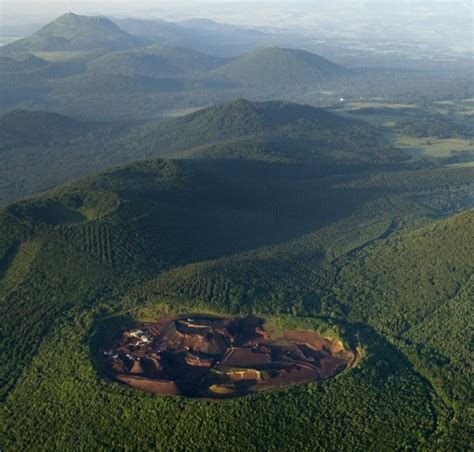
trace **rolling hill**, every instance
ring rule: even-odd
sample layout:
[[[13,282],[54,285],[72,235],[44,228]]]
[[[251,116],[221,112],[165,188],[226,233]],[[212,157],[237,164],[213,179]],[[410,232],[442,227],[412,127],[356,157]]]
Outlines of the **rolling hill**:
[[[322,81],[330,79],[348,73],[344,68],[320,56],[302,50],[271,47],[257,50],[252,53],[240,57],[216,70],[215,74],[233,82],[239,86],[261,89],[274,89],[302,87],[314,87],[320,85]]]
[[[168,77],[175,76],[181,78],[192,75],[202,74],[226,63],[227,59],[209,56],[192,50],[181,48],[169,48],[158,45],[154,45],[137,50],[109,53],[102,57],[92,61],[87,66],[87,70],[91,72],[97,72],[113,74],[135,74],[164,77]]]
[[[69,14],[60,17],[33,35],[3,47],[0,51],[3,61],[0,67],[0,95],[2,99],[2,113],[15,109],[53,110],[88,119],[92,118],[100,121],[156,118],[160,111],[175,107],[180,103],[194,102],[198,105],[208,104],[210,98],[229,97],[225,92],[230,89],[231,83],[210,78],[206,75],[215,68],[227,63],[229,59],[210,56],[185,48],[169,48],[156,44],[156,39],[142,38],[130,35],[106,18],[81,16]]]
[[[70,13],[62,16],[47,25],[31,36],[14,42],[2,47],[1,52],[6,53],[56,52],[57,51],[81,51],[99,48],[112,49],[124,49],[136,47],[141,41],[122,30],[107,18],[82,16]]]
[[[84,130],[85,124],[59,115],[37,112],[17,112],[3,116],[3,133],[12,140],[14,130],[21,130],[22,138],[14,134],[19,141],[6,141],[2,151],[3,166],[0,170],[4,183],[0,190],[0,203],[13,200],[110,167],[135,160],[166,156],[171,158],[200,159],[245,159],[251,161],[267,160],[309,165],[310,169],[322,175],[351,171],[359,171],[382,166],[399,165],[405,157],[398,151],[384,146],[383,137],[378,135],[373,127],[362,122],[343,118],[327,111],[311,107],[281,102],[253,103],[243,99],[200,110],[182,117],[153,122],[144,126],[98,125],[90,130]],[[135,78],[115,74],[112,78],[102,75],[102,91],[107,93],[112,79],[119,81],[124,88],[133,93]],[[160,87],[165,91],[173,82],[162,78]],[[85,81],[77,89],[86,90],[88,86]],[[158,79],[151,78],[147,83],[158,83]],[[42,135],[46,135],[34,143]]]
[[[252,102],[242,99],[203,109],[185,116],[153,123],[133,132],[127,140],[132,148],[154,150],[162,155],[177,155],[177,151],[187,150],[194,147],[226,141],[231,139],[251,137],[271,137],[283,139],[296,139],[316,143],[321,150],[330,147],[334,150],[339,149],[368,147],[373,148],[378,145],[375,129],[363,122],[346,119],[324,110],[308,106],[277,101],[263,102]]]

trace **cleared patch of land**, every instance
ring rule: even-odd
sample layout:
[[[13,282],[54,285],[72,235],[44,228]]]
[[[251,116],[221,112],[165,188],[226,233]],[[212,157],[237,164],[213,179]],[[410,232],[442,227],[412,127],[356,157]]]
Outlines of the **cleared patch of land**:
[[[474,167],[474,161],[467,161],[469,162],[464,162],[456,163],[448,165],[450,167],[454,167],[458,168],[463,167]]]
[[[49,62],[63,62],[86,61],[92,59],[92,58],[101,56],[104,52],[100,50],[91,50],[87,51],[61,51],[39,52],[32,52],[32,55],[45,60]]]
[[[205,107],[194,108],[196,107],[187,107],[189,108],[184,108],[172,109],[164,111],[160,116],[164,117],[175,118],[187,115],[195,112]]]
[[[432,137],[424,138],[411,137],[406,135],[399,135],[396,139],[394,144],[398,147],[403,149],[414,157],[444,158],[452,156],[454,152],[465,151],[474,151],[474,141],[469,139],[459,138],[448,138],[444,139]]]
[[[233,397],[286,386],[293,383],[331,378],[351,366],[355,360],[355,353],[345,349],[340,341],[311,332],[294,330],[284,331],[282,336],[273,339],[263,327],[264,320],[253,316],[242,318],[219,317],[187,314],[183,316],[162,318],[150,323],[144,323],[122,331],[119,341],[110,347],[101,350],[107,372],[115,380],[137,389],[156,394],[179,395],[194,397]]]
[[[390,102],[351,102],[346,104],[345,108],[349,110],[368,108],[379,108],[399,110],[400,109],[412,109],[416,108],[416,104],[388,103]]]

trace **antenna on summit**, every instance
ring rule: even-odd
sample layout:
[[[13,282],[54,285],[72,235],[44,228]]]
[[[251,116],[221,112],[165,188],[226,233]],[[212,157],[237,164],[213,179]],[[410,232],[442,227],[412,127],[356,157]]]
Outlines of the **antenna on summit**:
[[[70,15],[72,12],[72,7],[71,2],[72,1],[68,0],[67,5],[67,10]]]

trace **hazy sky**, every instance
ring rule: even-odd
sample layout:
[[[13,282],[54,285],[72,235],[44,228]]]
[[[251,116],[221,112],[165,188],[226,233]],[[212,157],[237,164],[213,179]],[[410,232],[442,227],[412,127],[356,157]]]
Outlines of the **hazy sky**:
[[[473,0],[285,0],[174,0],[99,0],[1,0],[1,25],[34,24],[44,24],[71,9],[77,14],[94,15],[105,15],[119,17],[141,17],[177,20],[195,17],[207,17],[218,21],[245,25],[289,28],[317,35],[321,33],[328,37],[332,33],[338,37],[393,40],[406,39],[414,41],[454,45],[459,43],[460,47],[471,48],[473,44]]]
[[[433,9],[434,13],[444,13],[450,15],[465,15],[468,8],[472,12],[472,0],[306,0],[288,0],[284,1],[274,0],[207,0],[203,1],[197,0],[177,1],[160,0],[0,0],[2,8],[2,21],[42,21],[67,12],[70,8],[75,12],[83,14],[98,13],[106,15],[116,15],[139,16],[144,15],[161,16],[209,16],[235,18],[238,22],[246,21],[251,24],[257,21],[263,25],[271,25],[285,17],[290,17],[302,9],[313,12],[321,8],[333,11],[355,10],[376,11],[389,21],[391,15],[415,10],[420,7],[424,9]]]

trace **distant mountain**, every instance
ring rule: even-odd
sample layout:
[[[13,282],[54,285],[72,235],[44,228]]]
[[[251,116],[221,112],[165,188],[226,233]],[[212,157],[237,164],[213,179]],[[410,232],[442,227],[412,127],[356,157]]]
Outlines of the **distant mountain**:
[[[212,70],[228,62],[228,59],[206,55],[190,49],[165,47],[158,44],[141,49],[108,53],[104,56],[90,62],[87,66],[88,72],[97,72],[115,74],[126,74],[130,75],[134,74],[167,77],[172,76],[181,77],[201,73]]]
[[[19,109],[52,110],[76,117],[105,121],[148,120],[165,115],[171,110],[200,107],[242,97],[257,97],[261,99],[273,99],[285,89],[285,97],[289,98],[303,86],[317,86],[320,80],[331,77],[343,69],[317,56],[295,50],[267,49],[237,58],[214,56],[218,54],[241,54],[258,46],[261,37],[254,36],[255,30],[204,20],[194,20],[176,23],[161,21],[143,21],[136,19],[122,21],[142,35],[132,36],[107,18],[79,16],[67,13],[29,37],[0,48],[0,96],[2,100],[0,112]],[[214,52],[219,47],[232,50],[228,52]],[[286,67],[279,72],[279,66]]]
[[[252,53],[238,58],[228,64],[217,69],[214,73],[234,82],[239,86],[263,89],[281,88],[292,89],[296,87],[305,87],[317,85],[323,81],[345,73],[344,68],[318,55],[301,50],[270,47],[257,50]]]
[[[221,23],[215,21],[207,18],[193,18],[184,20],[177,22],[178,25],[185,28],[189,28],[209,30],[227,30],[232,28],[235,29],[239,29],[238,27],[233,25]]]
[[[89,50],[98,48],[113,49],[127,49],[135,47],[139,44],[139,40],[121,29],[111,21],[104,17],[88,17],[70,13],[62,16],[47,25],[29,37],[18,40],[1,48],[2,53],[50,51],[66,51]]]
[[[131,34],[148,40],[153,39],[166,46],[191,48],[200,52],[217,56],[234,57],[246,52],[252,51],[262,45],[268,38],[267,34],[255,29],[220,23],[205,19],[194,19],[177,22],[171,22],[158,19],[112,19],[119,27]]]
[[[233,33],[237,35],[246,33],[250,36],[254,37],[258,36],[263,37],[265,33],[254,28],[219,22],[206,18],[193,18],[179,21],[175,23],[181,27],[190,30],[196,30],[218,33]]]
[[[118,19],[112,18],[113,22],[120,28],[124,30],[129,34],[137,36],[159,38],[160,42],[169,44],[170,40],[177,40],[184,31],[177,23],[172,22],[160,19],[138,19],[130,18]]]

